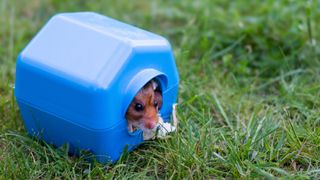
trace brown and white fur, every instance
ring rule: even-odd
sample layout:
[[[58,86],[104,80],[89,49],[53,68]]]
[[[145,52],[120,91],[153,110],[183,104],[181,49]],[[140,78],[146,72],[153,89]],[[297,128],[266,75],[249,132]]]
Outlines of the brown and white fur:
[[[133,132],[135,130],[140,129],[144,131],[152,130],[152,129],[156,128],[159,121],[159,109],[161,108],[162,102],[162,97],[161,90],[157,89],[158,85],[154,80],[152,80],[145,84],[143,88],[141,88],[132,101],[126,113],[126,117],[128,124],[128,130],[129,132]]]

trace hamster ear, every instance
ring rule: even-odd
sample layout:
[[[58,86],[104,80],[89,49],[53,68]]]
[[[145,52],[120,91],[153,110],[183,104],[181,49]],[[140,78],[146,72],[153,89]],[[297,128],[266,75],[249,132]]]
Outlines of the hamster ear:
[[[153,80],[151,80],[151,85],[152,83],[153,90],[156,90],[158,86],[158,84]]]

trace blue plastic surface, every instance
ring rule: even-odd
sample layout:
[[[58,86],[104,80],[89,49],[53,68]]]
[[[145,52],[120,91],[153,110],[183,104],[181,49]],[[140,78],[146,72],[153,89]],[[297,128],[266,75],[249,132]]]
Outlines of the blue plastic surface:
[[[27,131],[32,135],[58,146],[69,143],[70,151],[81,150],[88,150],[95,154],[99,162],[117,161],[126,146],[131,150],[143,141],[142,132],[130,134],[127,129],[127,122],[125,118],[126,111],[131,101],[140,88],[151,79],[156,78],[160,81],[163,92],[163,105],[160,112],[165,121],[169,119],[172,111],[172,105],[176,102],[178,90],[178,73],[170,44],[165,38],[138,28],[92,12],[81,12],[77,13],[64,13],[56,15],[50,19],[47,23],[18,56],[17,60],[15,94]]]

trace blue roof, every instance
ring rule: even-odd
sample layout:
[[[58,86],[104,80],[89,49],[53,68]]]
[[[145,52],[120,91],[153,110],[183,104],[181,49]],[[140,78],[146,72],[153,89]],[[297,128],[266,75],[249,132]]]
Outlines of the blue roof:
[[[66,78],[84,84],[102,88],[107,87],[126,62],[128,58],[136,49],[153,47],[160,48],[167,48],[170,46],[166,39],[160,36],[110,18],[91,12],[80,13],[64,13],[54,16],[21,53],[22,58],[29,63],[42,68],[59,75],[63,75]]]

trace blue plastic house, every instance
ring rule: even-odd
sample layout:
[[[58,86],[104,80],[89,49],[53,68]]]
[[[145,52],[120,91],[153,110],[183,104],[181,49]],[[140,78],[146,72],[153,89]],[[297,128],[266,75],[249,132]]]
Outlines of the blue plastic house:
[[[163,105],[160,111],[162,117],[165,121],[169,120],[172,109],[172,105],[176,102],[178,90],[178,73],[170,44],[165,38],[138,28],[92,12],[82,12],[78,13],[62,13],[51,18],[47,23],[18,56],[16,68],[16,76],[15,95],[28,133],[58,147],[68,142],[71,151],[86,150],[92,152],[99,162],[115,161],[119,158],[126,146],[131,150],[143,141],[142,132],[129,133],[127,129],[127,122],[125,118],[126,111],[131,101],[139,90],[151,79],[157,78],[160,83],[163,95]]]

